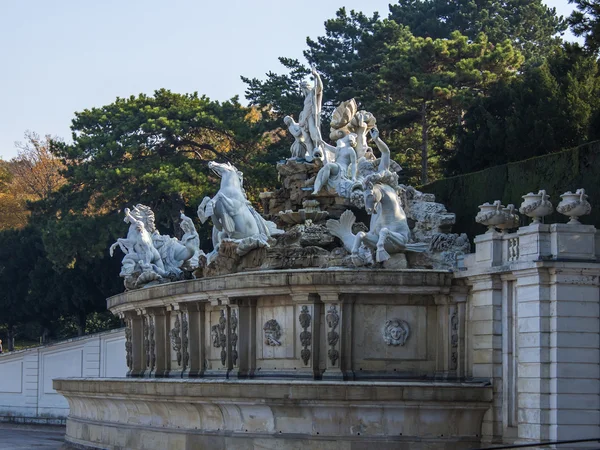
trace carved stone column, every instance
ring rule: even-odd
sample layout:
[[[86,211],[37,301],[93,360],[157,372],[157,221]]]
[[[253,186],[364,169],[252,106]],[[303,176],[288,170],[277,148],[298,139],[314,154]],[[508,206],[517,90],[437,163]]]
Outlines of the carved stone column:
[[[205,324],[205,303],[196,302],[194,303],[180,303],[181,311],[185,311],[188,321],[188,344],[189,362],[183,376],[194,377],[203,377],[205,368],[205,334],[204,330]]]
[[[167,309],[171,310],[169,321],[170,327],[169,335],[170,339],[169,359],[170,363],[170,376],[175,377],[180,377],[186,374],[186,370],[189,365],[189,323],[187,311],[182,311],[178,305],[172,305]]]
[[[326,349],[326,368],[323,374],[323,379],[344,379],[344,373],[342,369],[345,365],[345,358],[348,357],[342,353],[345,348],[344,338],[346,333],[342,331],[345,327],[352,326],[345,319],[341,301],[338,293],[318,293],[324,305],[324,317],[325,321],[324,325]]]
[[[296,344],[296,353],[300,358],[298,375],[301,377],[311,377],[315,379],[320,378],[324,368],[320,367],[319,361],[320,351],[320,337],[322,306],[316,294],[302,293],[292,293],[292,299],[295,304],[295,309],[299,327]]]
[[[169,366],[168,362],[169,356],[169,340],[168,315],[165,307],[160,307],[146,308],[148,317],[153,326],[153,331],[148,335],[153,340],[150,343],[151,354],[150,354],[152,369],[149,374],[150,377],[155,377],[159,378],[169,376]]]
[[[145,361],[144,336],[143,317],[140,312],[132,310],[124,312],[124,318],[129,325],[130,333],[130,343],[131,345],[129,370],[127,374],[128,377],[143,377],[146,368]]]
[[[232,360],[234,369],[234,375],[240,378],[252,378],[256,370],[256,312],[257,298],[248,297],[235,299],[236,307],[231,307],[232,313],[231,320],[236,314],[237,324],[234,319],[231,324],[232,356]]]
[[[227,377],[233,367],[232,348],[232,343],[236,340],[237,336],[232,336],[230,330],[232,315],[228,297],[214,298],[209,300],[212,307],[210,314],[206,314],[205,321],[208,327],[205,336],[210,331],[210,340],[205,347],[208,359],[212,361],[211,366],[205,370],[205,376],[218,377]],[[237,308],[236,309],[234,321],[238,321]],[[237,334],[237,328],[238,324],[236,324],[236,332],[233,334]],[[215,306],[219,308],[216,311]],[[237,350],[237,341],[236,343],[236,352]]]

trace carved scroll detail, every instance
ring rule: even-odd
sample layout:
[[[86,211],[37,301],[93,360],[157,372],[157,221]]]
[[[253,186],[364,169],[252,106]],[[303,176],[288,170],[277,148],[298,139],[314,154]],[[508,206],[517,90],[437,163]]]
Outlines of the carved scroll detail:
[[[459,323],[458,314],[457,308],[454,308],[451,315],[450,320],[450,335],[451,351],[450,370],[456,370],[458,366],[458,327]]]
[[[327,325],[330,330],[327,334],[327,338],[329,346],[331,347],[328,352],[328,356],[330,360],[332,365],[335,365],[339,357],[339,352],[335,347],[339,340],[339,334],[336,330],[339,324],[339,320],[340,320],[336,305],[331,305],[325,318]]]
[[[299,317],[299,321],[301,326],[303,330],[300,334],[300,341],[303,348],[301,351],[301,357],[305,365],[308,365],[310,359],[311,353],[310,349],[308,348],[311,344],[312,335],[308,328],[310,327],[312,318],[307,306],[303,305]]]
[[[189,337],[188,332],[189,328],[187,316],[184,312],[181,319],[181,329],[182,365],[184,371],[189,364]]]
[[[234,366],[237,364],[238,354],[237,348],[238,336],[237,331],[238,323],[238,319],[237,315],[236,310],[232,310],[230,319],[231,339],[231,344],[232,362]]]
[[[126,363],[129,370],[133,369],[132,345],[132,339],[131,320],[127,318],[126,322],[125,335]]]
[[[174,326],[171,331],[171,341],[173,350],[176,352],[177,362],[180,367],[182,364],[182,354],[181,350],[182,346],[181,333],[181,323],[178,315],[175,315],[175,321]]]

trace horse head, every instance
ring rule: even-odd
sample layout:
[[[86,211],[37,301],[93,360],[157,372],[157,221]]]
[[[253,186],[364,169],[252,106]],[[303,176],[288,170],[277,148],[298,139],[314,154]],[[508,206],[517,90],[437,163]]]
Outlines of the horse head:
[[[209,169],[217,175],[223,180],[237,180],[240,186],[243,182],[243,173],[235,168],[230,162],[224,163],[219,163],[211,160],[208,164]]]
[[[376,184],[375,184],[370,181],[368,181],[363,184],[365,209],[369,215],[379,211],[380,207],[380,202],[382,197],[379,189]]]

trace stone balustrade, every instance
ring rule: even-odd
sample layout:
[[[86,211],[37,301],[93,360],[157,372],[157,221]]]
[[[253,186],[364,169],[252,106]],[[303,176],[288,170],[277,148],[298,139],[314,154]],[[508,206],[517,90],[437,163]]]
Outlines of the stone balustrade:
[[[123,293],[108,299],[108,309],[124,318],[126,324],[128,377],[288,377],[321,379],[438,378],[460,378],[464,376],[464,348],[465,296],[458,287],[451,288],[452,273],[448,271],[412,270],[306,270],[244,273],[168,284]]]

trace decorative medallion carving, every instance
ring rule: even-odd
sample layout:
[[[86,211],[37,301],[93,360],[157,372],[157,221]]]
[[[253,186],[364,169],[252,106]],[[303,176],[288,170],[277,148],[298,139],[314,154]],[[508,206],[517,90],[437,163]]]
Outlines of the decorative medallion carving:
[[[234,366],[237,364],[238,354],[237,348],[238,336],[237,331],[238,323],[238,319],[237,314],[235,308],[231,312],[230,322],[231,336],[231,342],[232,362]]]
[[[132,337],[131,322],[128,318],[126,321],[125,335],[126,341],[125,340],[126,358],[126,363],[129,370],[133,369],[132,346]]]
[[[399,319],[392,319],[386,321],[383,333],[384,340],[387,345],[404,346],[410,335],[410,328],[407,322],[403,320]]]
[[[311,355],[311,351],[307,348],[311,345],[312,333],[307,329],[310,327],[312,318],[307,305],[303,305],[299,317],[299,321],[301,326],[303,330],[300,334],[300,341],[303,348],[301,351],[301,357],[305,365],[308,365]]]
[[[179,366],[181,366],[182,360],[182,356],[181,349],[182,345],[181,336],[181,324],[178,313],[177,315],[176,313],[174,327],[172,328],[170,333],[171,337],[172,348],[176,353],[177,362]]]
[[[328,352],[328,356],[330,360],[332,365],[335,365],[339,357],[339,351],[335,348],[338,343],[339,339],[339,334],[336,330],[339,324],[340,319],[339,314],[337,310],[337,306],[334,304],[329,307],[329,309],[325,318],[329,330],[327,334],[327,338],[329,346],[331,347]]]
[[[182,366],[184,371],[189,364],[189,334],[188,336],[189,327],[186,313],[183,313],[181,319],[181,330],[182,352]]]
[[[458,327],[459,323],[458,314],[457,308],[454,308],[451,315],[450,320],[450,335],[451,349],[451,353],[450,370],[456,370],[458,365]]]
[[[280,325],[278,323],[275,319],[271,319],[265,323],[263,328],[264,334],[264,344],[271,346],[281,346],[280,338],[282,334]]]

